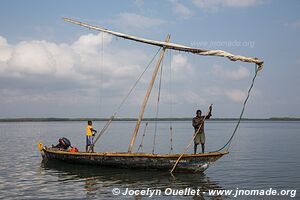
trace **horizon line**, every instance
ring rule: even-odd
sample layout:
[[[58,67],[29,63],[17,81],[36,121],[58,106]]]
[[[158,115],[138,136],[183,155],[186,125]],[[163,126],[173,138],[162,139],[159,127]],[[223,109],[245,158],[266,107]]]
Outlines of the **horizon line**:
[[[13,118],[0,118],[0,122],[45,122],[50,121],[48,122],[55,121],[90,121],[88,120],[95,121],[106,121],[110,119],[110,118],[105,117],[101,118],[91,117],[42,117],[15,117]],[[300,121],[300,117],[271,117],[267,118],[242,118],[242,121],[262,121],[266,120],[273,121]],[[142,121],[187,121],[192,119],[194,117],[162,117],[158,118],[150,117],[146,117],[148,118],[143,118]],[[208,120],[210,121],[230,121],[237,120],[240,118],[236,118],[227,117],[223,118],[214,118]],[[116,118],[112,121],[136,121],[137,119],[138,118],[130,117],[122,117],[120,118]]]

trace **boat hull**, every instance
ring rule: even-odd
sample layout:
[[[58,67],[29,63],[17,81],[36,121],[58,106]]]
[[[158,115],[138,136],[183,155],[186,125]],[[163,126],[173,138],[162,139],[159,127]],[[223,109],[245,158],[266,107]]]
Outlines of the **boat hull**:
[[[127,168],[153,169],[160,170],[171,170],[178,158],[179,158],[180,154],[157,154],[135,153],[102,152],[100,153],[70,152],[62,151],[44,147],[42,150],[43,159],[48,160],[58,160],[67,162],[71,163],[86,164],[102,166],[110,167]],[[178,163],[175,171],[190,172],[202,172],[206,170],[211,164],[229,152],[213,152],[215,153],[197,154],[184,154]]]

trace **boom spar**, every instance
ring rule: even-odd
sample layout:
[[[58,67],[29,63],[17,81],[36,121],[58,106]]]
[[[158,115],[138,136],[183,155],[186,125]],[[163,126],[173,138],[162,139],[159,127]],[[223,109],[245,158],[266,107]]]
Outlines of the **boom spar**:
[[[232,61],[239,61],[253,63],[257,64],[259,70],[263,69],[263,60],[253,57],[248,57],[239,55],[235,55],[231,53],[221,50],[209,50],[197,48],[190,47],[178,44],[173,43],[169,43],[161,41],[152,40],[138,37],[118,32],[113,31],[97,26],[90,25],[86,23],[81,22],[67,18],[63,18],[65,21],[85,27],[91,29],[103,32],[117,36],[122,38],[144,43],[161,47],[168,49],[171,49],[180,51],[193,53],[199,55],[208,56],[212,56],[225,57]]]

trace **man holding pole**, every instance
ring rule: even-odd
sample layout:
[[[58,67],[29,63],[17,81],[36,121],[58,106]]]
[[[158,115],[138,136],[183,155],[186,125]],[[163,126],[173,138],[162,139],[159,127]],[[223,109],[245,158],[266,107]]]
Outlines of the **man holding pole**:
[[[202,112],[201,110],[197,110],[196,113],[196,117],[193,118],[192,123],[193,126],[195,130],[194,141],[194,154],[198,153],[197,152],[197,147],[201,142],[202,149],[202,153],[204,153],[205,147],[205,140],[204,125],[204,121],[212,116],[211,111],[212,113],[212,103],[209,107],[209,111],[207,115],[203,116],[202,117]]]
[[[95,135],[96,132],[97,134],[97,132],[94,128],[93,130],[92,121],[88,121],[88,125],[86,127],[86,152],[89,152],[89,146],[92,153],[93,151],[94,153],[94,146],[93,139]]]

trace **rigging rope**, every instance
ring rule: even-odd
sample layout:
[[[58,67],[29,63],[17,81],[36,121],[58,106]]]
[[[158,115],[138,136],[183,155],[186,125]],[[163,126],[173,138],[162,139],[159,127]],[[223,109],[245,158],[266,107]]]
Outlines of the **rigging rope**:
[[[244,113],[245,107],[250,96],[251,91],[254,85],[255,80],[257,76],[259,70],[259,66],[257,65],[255,65],[255,73],[253,78],[249,89],[248,90],[247,95],[243,103],[242,112],[241,110],[240,116],[232,135],[231,136],[228,141],[223,147],[216,151],[212,151],[214,152],[218,152],[225,148],[227,146],[226,151],[228,151],[232,140],[237,131],[238,128],[242,119],[242,117]],[[203,121],[199,127],[195,134],[194,134],[192,139],[188,145],[184,150],[183,152],[179,157],[175,163],[173,167],[170,172],[172,174],[173,170],[174,171],[178,164],[180,159],[181,159],[184,154],[188,149],[192,143],[194,139],[200,130],[200,129],[204,123],[206,116],[205,116]]]
[[[113,114],[110,118],[106,123],[94,141],[94,142],[90,147],[90,148],[89,152],[91,149],[99,139],[104,133],[110,125],[111,124],[113,120],[116,116],[118,112],[126,101],[138,83],[142,77],[154,60],[156,56],[157,56],[161,49],[160,47],[149,63],[142,73],[140,75],[130,90],[122,101]]]
[[[251,91],[254,85],[255,80],[257,76],[259,70],[259,66],[255,65],[256,66],[255,69],[255,73],[250,86],[248,90],[247,95],[243,103],[243,105],[238,121],[232,134],[227,143],[222,147],[216,151],[212,151],[214,152],[218,152],[222,150],[226,147],[227,147],[226,150],[227,151],[229,150],[231,142],[235,135],[237,131],[241,121],[244,113],[245,107],[250,96]]]
[[[171,125],[169,129],[170,137],[170,149],[169,154],[173,153],[173,129]]]
[[[148,122],[146,122],[143,132],[143,133],[140,145],[139,146],[137,151],[138,153],[140,149],[143,149],[143,143],[146,131],[148,124]]]
[[[169,53],[169,60],[170,58],[169,62],[170,66],[169,77],[170,78],[169,83],[170,103],[170,119],[173,117],[173,107],[172,102],[173,104],[172,99],[172,55],[170,50]],[[169,134],[170,140],[170,150],[169,154],[173,153],[173,135],[172,120],[170,120]]]
[[[160,73],[160,77],[158,89],[157,101],[156,106],[156,112],[155,125],[154,136],[153,141],[153,145],[152,154],[154,154],[155,145],[156,141],[157,129],[157,121],[159,110],[160,95],[161,93],[162,78],[163,68],[163,59],[162,61],[161,67],[160,70],[161,68]]]
[[[182,157],[186,152],[189,148],[193,142],[195,138],[199,132],[205,121],[207,116],[208,116],[209,112],[208,110],[208,112],[204,117],[202,122],[197,130],[194,134],[190,142],[184,150],[183,152],[178,158],[173,166],[173,167],[170,172],[172,174],[175,169],[177,166],[179,162]]]
[[[101,116],[102,110],[103,95],[102,97],[103,90],[103,62],[104,64],[103,60],[104,56],[103,55],[104,53],[103,38],[104,33],[102,31],[101,36],[101,57],[100,72],[100,94],[99,105],[100,103],[99,108],[99,112]]]

